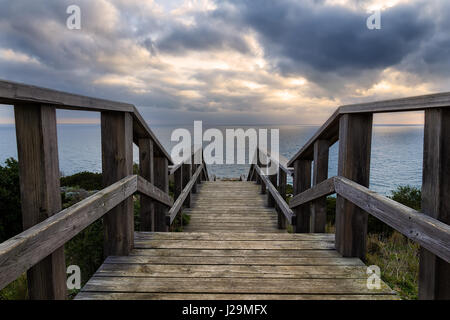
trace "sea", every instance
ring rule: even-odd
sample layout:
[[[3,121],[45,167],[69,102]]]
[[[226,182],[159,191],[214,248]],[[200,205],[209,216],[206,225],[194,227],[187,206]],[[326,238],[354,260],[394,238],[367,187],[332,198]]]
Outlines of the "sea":
[[[423,125],[374,125],[373,130],[370,178],[370,189],[388,196],[397,186],[409,185],[420,188],[422,179],[423,143]],[[99,124],[58,124],[58,137],[60,170],[64,176],[83,171],[101,172],[101,133]],[[279,129],[279,153],[289,159],[299,150],[318,129],[318,126],[302,125],[263,125],[259,126],[216,126],[222,133],[227,129],[266,129],[270,132],[274,129]],[[11,157],[17,159],[17,145],[14,125],[0,125],[0,165],[4,165],[5,160]],[[208,165],[209,174],[221,178],[237,178],[248,173],[249,165],[224,165]],[[162,144],[170,154],[173,147],[178,141],[171,141],[172,134],[175,129],[184,128],[192,132],[194,124],[183,126],[152,126],[151,128]],[[330,148],[329,169],[329,177],[335,176],[337,172],[338,146],[339,141]],[[134,145],[134,161],[139,162],[138,149]],[[210,128],[205,126],[204,130]]]

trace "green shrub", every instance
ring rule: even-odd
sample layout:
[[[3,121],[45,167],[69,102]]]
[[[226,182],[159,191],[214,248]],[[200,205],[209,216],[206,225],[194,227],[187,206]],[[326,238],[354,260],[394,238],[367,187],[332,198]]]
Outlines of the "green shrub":
[[[20,197],[19,174],[18,162],[11,158],[6,160],[6,166],[0,166],[0,243],[22,232],[22,221]]]
[[[409,185],[405,186],[398,186],[396,190],[392,191],[391,194],[390,198],[402,204],[418,211],[422,210],[421,209],[421,190],[418,188]]]
[[[96,190],[100,190],[103,188],[102,183],[102,174],[100,173],[85,172],[81,172],[76,174],[69,176],[61,178],[61,186],[74,187],[78,187],[85,190],[89,191]]]

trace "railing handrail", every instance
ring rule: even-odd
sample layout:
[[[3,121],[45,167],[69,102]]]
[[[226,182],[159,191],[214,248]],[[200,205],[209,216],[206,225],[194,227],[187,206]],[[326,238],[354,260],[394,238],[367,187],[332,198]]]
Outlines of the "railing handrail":
[[[336,110],[328,119],[293,157],[288,161],[287,166],[292,166],[297,159],[312,159],[314,143],[320,139],[328,140],[332,144],[338,140],[339,128],[339,119],[341,115],[357,113],[385,113],[396,112],[417,111],[435,108],[443,108],[450,107],[450,92],[441,93],[387,100],[339,106]]]
[[[137,192],[143,194],[168,207],[172,206],[173,200],[164,192],[140,176],[131,175],[99,191],[87,198],[57,213],[8,240],[0,244],[0,290],[9,284],[30,268],[62,246],[95,221],[102,217],[119,204]]]
[[[133,128],[133,134],[135,142],[142,138],[150,138],[156,145],[161,154],[168,159],[170,165],[173,163],[169,154],[162,145],[134,105],[126,103],[84,96],[46,88],[8,81],[0,80],[0,104],[14,105],[15,104],[33,104],[50,105],[58,109],[78,110],[85,111],[103,112],[107,111],[120,112],[126,112],[132,114],[134,123]]]
[[[199,178],[200,175],[204,169],[205,166],[203,162],[201,165],[199,165],[189,182],[184,188],[179,196],[178,196],[173,205],[170,209],[166,217],[166,222],[168,226],[172,225],[172,224],[182,208],[183,205],[187,197],[191,192],[194,186],[194,185]]]
[[[293,197],[290,202],[289,207],[293,209],[314,201],[318,199],[335,193],[341,196],[409,238],[444,260],[450,263],[450,226],[438,220],[417,211],[379,194],[355,182],[340,176],[335,176]]]
[[[282,197],[275,186],[274,186],[268,178],[266,174],[263,173],[260,167],[256,164],[254,167],[254,169],[258,175],[263,181],[268,190],[274,199],[278,207],[281,211],[290,225],[295,225],[295,215],[287,203]]]

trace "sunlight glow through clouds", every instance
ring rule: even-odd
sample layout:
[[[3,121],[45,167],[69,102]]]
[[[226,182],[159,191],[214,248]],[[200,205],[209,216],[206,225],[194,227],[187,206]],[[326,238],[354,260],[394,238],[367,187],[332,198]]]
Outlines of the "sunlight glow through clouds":
[[[58,6],[48,6],[48,16],[37,18],[33,11],[24,12],[25,7],[3,6],[11,9],[12,13],[5,12],[1,20],[2,41],[0,45],[0,78],[28,81],[32,80],[37,84],[53,86],[59,82],[77,93],[90,95],[94,93],[134,104],[139,107],[153,106],[168,114],[167,121],[171,122],[176,110],[217,113],[221,118],[228,114],[245,113],[263,114],[269,121],[320,124],[340,105],[418,95],[448,90],[446,65],[448,33],[435,31],[446,28],[436,23],[445,22],[445,0],[435,0],[440,6],[417,0],[329,0],[275,1],[271,2],[194,0],[80,0],[85,21],[81,33],[69,32],[60,19]],[[367,30],[364,17],[368,17],[367,12],[377,8],[388,11],[397,18],[387,33]],[[19,15],[23,22],[18,28],[14,14]],[[421,10],[422,16],[415,21],[414,10]],[[419,115],[411,115],[407,119],[421,122]],[[331,6],[340,6],[339,10],[330,9]],[[312,10],[310,22],[308,10]],[[336,26],[328,26],[331,20]],[[403,20],[406,11],[408,19]],[[437,70],[432,63],[439,65]]]
[[[40,64],[38,60],[23,53],[15,51],[11,49],[0,49],[0,59],[10,62],[28,64],[33,64],[38,65]]]

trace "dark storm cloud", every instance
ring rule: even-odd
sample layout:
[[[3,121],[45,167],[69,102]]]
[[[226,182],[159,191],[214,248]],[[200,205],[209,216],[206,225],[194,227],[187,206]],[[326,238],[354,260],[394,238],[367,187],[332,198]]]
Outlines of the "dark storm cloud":
[[[173,54],[184,54],[185,50],[203,51],[208,50],[227,50],[232,49],[244,54],[249,52],[248,43],[242,38],[242,34],[236,33],[234,29],[227,25],[225,21],[216,20],[213,16],[202,15],[196,17],[201,23],[191,27],[180,24],[174,26],[170,33],[161,39],[158,43],[158,48],[163,52],[169,52]]]
[[[334,72],[345,74],[357,73],[365,69],[382,69],[399,63],[409,54],[418,48],[432,33],[434,29],[433,17],[421,17],[421,3],[410,5],[400,5],[382,12],[382,30],[369,30],[366,26],[366,21],[370,14],[363,11],[359,12],[345,7],[316,4],[310,1],[234,1],[241,15],[241,23],[256,30],[263,41],[267,56],[277,61],[280,68],[286,72],[299,71]]]
[[[266,107],[264,94],[270,95],[272,90],[284,90],[284,82],[275,80],[280,75],[307,78],[308,86],[302,94],[308,98],[330,97],[333,101],[352,94],[356,89],[367,90],[382,79],[384,69],[391,67],[413,74],[421,82],[442,83],[450,74],[450,0],[420,0],[403,3],[382,11],[382,30],[367,30],[366,21],[370,14],[353,6],[331,6],[323,0],[240,0],[216,1],[216,9],[192,11],[180,17],[167,11],[152,11],[152,1],[126,0],[52,0],[43,1],[21,0],[0,0],[0,49],[9,49],[33,59],[34,63],[0,59],[0,78],[44,86],[66,91],[133,103],[137,105],[156,108],[204,111],[241,110],[256,111]],[[213,56],[226,58],[238,52],[238,59],[254,64],[255,49],[246,36],[255,37],[262,49],[265,66],[254,70],[238,67],[232,70],[220,71],[211,62],[208,68],[199,68],[193,71],[184,65],[164,58],[170,56],[192,59],[188,54],[199,52],[201,57]],[[75,3],[82,7],[82,30],[78,32],[66,30],[66,7]],[[236,95],[228,81],[243,80],[263,84],[267,91],[243,89]],[[195,91],[193,98],[180,94],[182,90]],[[368,0],[354,0],[357,5],[367,4]],[[178,80],[178,72],[184,77]]]

